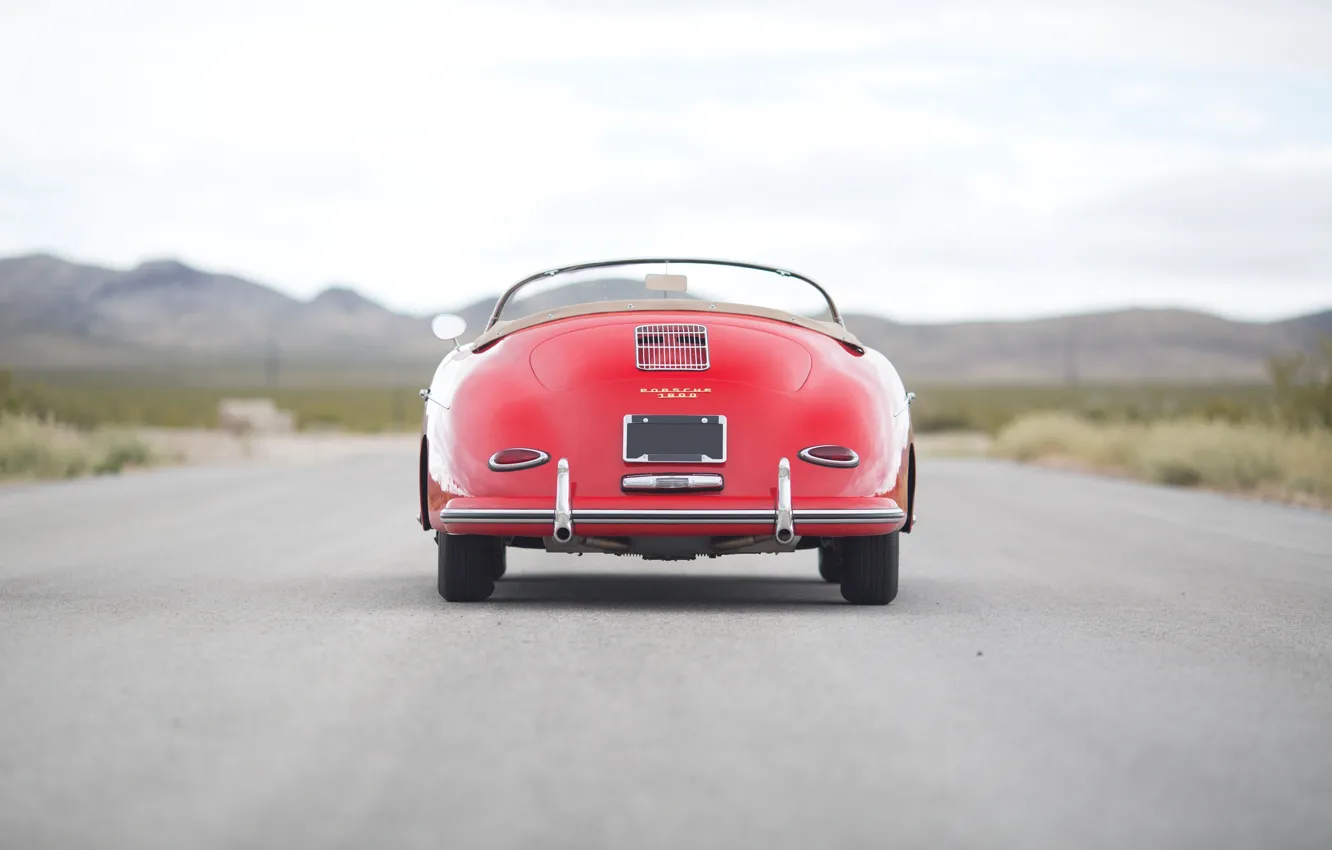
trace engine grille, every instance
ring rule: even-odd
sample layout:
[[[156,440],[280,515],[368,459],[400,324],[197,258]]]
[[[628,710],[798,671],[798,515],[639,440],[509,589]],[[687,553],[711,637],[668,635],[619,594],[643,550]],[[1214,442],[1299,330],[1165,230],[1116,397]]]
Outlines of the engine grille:
[[[710,362],[706,327],[698,324],[653,324],[636,327],[636,361],[638,369],[648,371],[703,371],[709,368]]]

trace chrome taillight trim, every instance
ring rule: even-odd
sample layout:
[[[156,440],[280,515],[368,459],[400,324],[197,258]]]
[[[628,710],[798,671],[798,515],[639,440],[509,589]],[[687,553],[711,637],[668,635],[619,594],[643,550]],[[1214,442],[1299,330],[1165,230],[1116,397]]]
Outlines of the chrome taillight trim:
[[[648,473],[626,475],[622,477],[622,490],[629,492],[686,492],[715,491],[723,489],[724,480],[722,475],[713,473]]]
[[[645,371],[706,371],[710,366],[710,351],[706,325],[697,324],[673,324],[638,325],[635,329],[635,348],[637,369]],[[681,341],[685,337],[696,338]]]
[[[536,467],[548,462],[551,458],[550,454],[543,451],[524,447],[514,447],[498,451],[489,458],[487,464],[492,471],[503,472],[516,471]],[[532,460],[511,464],[501,464],[496,461],[499,455],[507,451],[530,451],[535,452],[540,456]]]
[[[797,453],[801,460],[817,465],[840,468],[850,468],[858,466],[860,461],[858,453],[844,446],[832,444],[823,444],[803,449]],[[852,454],[852,460],[841,461],[818,458],[810,453],[819,448],[830,448],[845,449]]]

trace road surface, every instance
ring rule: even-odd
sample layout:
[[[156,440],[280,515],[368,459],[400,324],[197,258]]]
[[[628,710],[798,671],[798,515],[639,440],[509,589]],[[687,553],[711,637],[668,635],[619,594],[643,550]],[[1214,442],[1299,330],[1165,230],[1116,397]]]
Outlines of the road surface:
[[[298,464],[173,470],[78,482],[0,487],[0,846],[16,848],[411,847],[675,847],[1332,848],[1332,515],[985,461],[931,461],[922,468],[921,524],[902,545],[902,594],[889,608],[852,608],[818,578],[810,554],[677,564],[512,552],[510,571],[491,603],[450,607],[435,595],[433,542],[412,526],[414,456],[378,453]]]

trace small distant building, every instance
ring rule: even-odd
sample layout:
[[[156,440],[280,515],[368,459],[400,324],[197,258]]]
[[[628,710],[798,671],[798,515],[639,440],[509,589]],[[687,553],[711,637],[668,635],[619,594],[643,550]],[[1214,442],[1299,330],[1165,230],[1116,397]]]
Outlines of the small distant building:
[[[220,429],[237,434],[268,433],[289,433],[295,430],[295,416],[293,412],[279,409],[275,401],[269,397],[255,399],[224,399],[219,402],[217,420]]]

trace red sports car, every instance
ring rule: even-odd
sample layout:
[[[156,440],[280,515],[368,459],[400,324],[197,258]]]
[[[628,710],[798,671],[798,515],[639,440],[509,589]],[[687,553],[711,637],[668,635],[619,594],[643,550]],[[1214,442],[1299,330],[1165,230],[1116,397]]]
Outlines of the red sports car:
[[[852,336],[828,293],[808,277],[771,267],[715,260],[639,259],[580,264],[539,273],[518,282],[501,296],[481,334],[467,345],[457,346],[466,322],[454,315],[434,320],[435,335],[456,342],[421,395],[426,399],[420,455],[419,494],[422,528],[437,535],[439,594],[454,602],[486,600],[505,571],[507,546],[565,553],[591,552],[667,560],[818,549],[820,574],[854,604],[884,605],[897,596],[900,532],[910,532],[914,521],[915,462],[908,393],[890,361]]]

